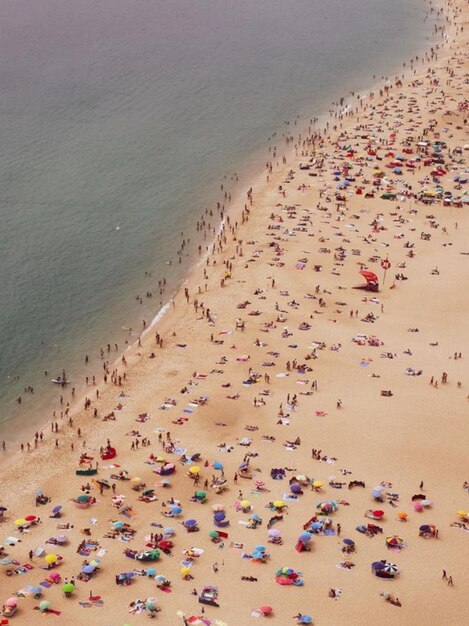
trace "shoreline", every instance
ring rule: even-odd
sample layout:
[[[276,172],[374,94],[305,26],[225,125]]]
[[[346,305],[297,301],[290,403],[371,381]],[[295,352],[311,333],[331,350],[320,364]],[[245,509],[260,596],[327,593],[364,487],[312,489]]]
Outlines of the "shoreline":
[[[94,614],[97,624],[140,623],[124,608],[131,599],[157,594],[164,623],[177,626],[176,610],[197,614],[201,609],[189,595],[192,585],[219,584],[222,608],[208,614],[232,624],[250,622],[247,608],[263,602],[274,605],[274,623],[286,624],[297,609],[317,616],[317,624],[360,623],[370,611],[390,624],[426,623],[437,626],[445,616],[455,626],[464,624],[465,569],[462,557],[466,533],[447,528],[459,507],[466,507],[467,497],[460,487],[464,477],[464,430],[469,380],[457,353],[467,358],[463,329],[467,296],[453,289],[464,278],[468,220],[463,208],[426,206],[401,191],[397,203],[356,195],[357,182],[344,191],[345,202],[334,200],[333,171],[347,161],[339,146],[353,143],[361,159],[353,162],[355,179],[367,178],[366,143],[374,134],[381,154],[395,151],[388,132],[417,135],[435,114],[439,131],[452,150],[467,132],[453,98],[460,96],[464,86],[445,76],[448,60],[455,58],[456,37],[438,49],[437,78],[450,96],[435,95],[437,113],[427,113],[428,59],[417,77],[359,104],[360,111],[337,119],[337,128],[307,138],[296,130],[289,157],[283,164],[284,137],[268,182],[265,169],[253,185],[252,204],[241,196],[231,208],[206,262],[195,265],[174,298],[175,308],[142,335],[142,347],[134,344],[120,357],[119,374],[128,373],[123,385],[96,385],[101,397],[89,399],[98,412],[99,421],[79,406],[69,429],[63,419],[58,453],[50,440],[1,469],[3,483],[14,487],[5,499],[10,518],[2,526],[15,535],[12,519],[29,513],[34,489],[39,487],[64,506],[65,520],[74,522],[73,543],[82,539],[77,530],[87,524],[91,513],[98,520],[92,532],[106,550],[102,570],[91,585],[106,599],[105,615]],[[189,504],[194,488],[178,464],[170,494],[183,502],[184,518],[196,516],[203,531],[193,538],[178,528],[175,541],[178,558],[157,563],[157,569],[172,579],[175,593],[165,597],[154,586],[139,580],[128,588],[112,587],[114,573],[128,565],[118,544],[102,538],[116,514],[109,497],[92,490],[99,502],[90,511],[76,511],[68,502],[82,479],[71,479],[72,461],[83,450],[97,458],[107,436],[118,447],[118,464],[148,483],[156,478],[144,461],[150,452],[159,453],[155,435],[170,431],[177,446],[202,454],[202,477],[209,479],[215,459],[222,459],[229,481],[228,494],[209,493],[209,505]],[[293,502],[279,525],[286,546],[269,546],[271,563],[253,566],[227,545],[223,553],[208,540],[212,505],[221,500],[231,518],[230,541],[242,540],[247,549],[266,540],[266,525],[253,533],[238,523],[249,519],[233,506],[237,490],[243,490],[263,519],[268,517],[265,506],[288,490],[288,481],[279,484],[268,475],[271,467],[286,467],[324,482],[324,487]],[[369,486],[387,481],[402,495],[397,509],[385,501],[385,533],[402,533],[409,545],[401,555],[389,555],[404,571],[400,581],[380,581],[369,574],[369,563],[386,555],[383,537],[361,539],[354,529],[372,503]],[[315,537],[311,555],[294,553],[299,527],[313,513],[317,499],[346,499],[333,519],[359,544],[355,571],[343,573],[333,565],[340,559],[340,528],[334,526],[336,538]],[[390,281],[376,295],[353,290],[361,264],[373,269],[370,258],[385,259],[388,253],[394,264],[390,273],[404,272],[410,282]],[[159,488],[157,504],[135,502],[136,516],[129,521],[139,532],[131,547],[140,548],[151,524],[164,511],[158,508],[165,495]],[[250,491],[251,483],[230,478],[248,451],[270,493]],[[194,565],[194,583],[180,581],[179,553],[195,540],[207,554]],[[306,593],[275,586],[273,571],[289,565],[305,572]],[[47,595],[71,625],[82,623],[82,609],[52,590]],[[329,485],[331,472],[339,480],[349,470],[353,479],[366,479],[367,490],[337,491]],[[421,481],[436,506],[418,516],[408,507]],[[457,79],[468,75],[467,33],[459,33],[459,63],[453,63]],[[37,544],[41,527],[32,529],[10,553],[26,561],[24,551]],[[128,429],[135,428],[152,441],[148,451],[129,449]],[[442,532],[438,542],[418,540],[419,523],[437,523]],[[80,559],[65,547],[61,573],[75,577]],[[404,603],[400,610],[386,605],[378,595],[392,586]],[[299,162],[315,157],[323,160],[314,179],[299,169]],[[228,585],[235,575],[258,575],[260,584]],[[441,589],[441,567],[456,577],[455,589]],[[402,175],[415,189],[425,172],[409,170]],[[449,16],[457,6],[465,10],[458,23],[468,24],[467,6],[457,1],[446,4]],[[25,624],[33,602],[24,600],[16,622]],[[354,341],[365,334],[378,336],[383,348]],[[309,455],[311,445],[329,457],[318,464]],[[244,384],[251,372],[262,371],[261,385]],[[330,586],[344,591],[336,603],[326,598]],[[396,520],[400,509],[412,511],[407,525]],[[417,250],[416,258],[407,261],[404,240]],[[89,585],[78,583],[76,598],[86,599]],[[177,408],[160,409],[166,397],[177,398]],[[422,378],[404,375],[405,367],[424,370]],[[43,539],[52,532],[56,522],[44,519]],[[253,448],[238,448],[241,437],[252,436]],[[289,368],[292,360],[306,363],[304,373]],[[118,485],[132,505],[137,493]],[[157,347],[152,336],[156,330],[164,339],[163,349]],[[436,389],[442,367],[450,379]],[[224,454],[219,441],[232,443],[232,454]],[[280,445],[299,436],[303,447]],[[246,332],[236,330],[237,317],[246,320]],[[8,588],[19,587],[19,576],[8,579]],[[117,418],[108,423],[101,418],[112,410]],[[247,311],[239,310],[243,297],[251,303]],[[109,478],[101,460],[99,478]],[[211,559],[224,569],[218,578]],[[290,395],[299,395],[298,407],[290,403]],[[437,434],[444,414],[444,437]],[[379,389],[393,389],[385,399]],[[452,117],[444,116],[444,105],[450,108]],[[57,485],[58,472],[68,477]],[[371,312],[376,319],[363,325]],[[322,264],[316,275],[312,263]],[[187,305],[183,287],[189,288]],[[287,183],[289,169],[295,176]]]
[[[279,146],[288,161],[295,157],[295,148],[284,144],[287,128],[303,135],[309,131],[322,133],[326,132],[329,123],[336,119],[343,121],[347,119],[348,109],[356,110],[356,104],[368,99],[372,93],[376,93],[387,84],[392,84],[398,73],[398,69],[402,70],[401,77],[404,81],[412,70],[405,65],[411,60],[406,60],[403,65],[372,83],[358,92],[352,88],[345,97],[341,96],[342,104],[332,101],[327,105],[328,109],[318,114],[315,120],[310,118],[297,126],[298,116],[288,122],[288,127],[280,126],[268,139],[267,146],[263,149],[268,151],[262,158],[269,158],[269,143],[274,138],[278,138]],[[176,283],[172,292],[144,329],[140,332],[140,339],[162,321],[171,308],[171,302],[184,288],[197,268],[205,261],[216,241],[223,226],[223,220],[219,221],[212,240],[207,245],[207,251],[197,258],[197,253],[194,247],[185,276]],[[246,175],[242,181],[235,182],[234,187],[239,190],[227,207],[223,205],[227,216],[231,213],[240,215],[240,207],[242,203],[243,189],[250,186],[255,188],[258,182],[263,178],[265,172],[261,165],[260,151],[253,171]],[[29,435],[28,439],[33,438],[36,431],[45,431],[50,424],[50,418],[45,422],[38,418],[29,426],[32,417],[37,411],[32,406],[28,411],[28,424],[22,424],[21,432]],[[79,413],[86,397],[87,387],[84,383],[80,383],[78,397],[70,407],[72,416]],[[132,333],[137,335],[133,341],[129,341],[124,349],[119,348],[119,353],[110,364],[113,369],[121,360],[122,356],[137,348],[139,333]],[[411,59],[423,59],[424,55],[431,49],[432,45],[441,44],[441,36],[437,39],[436,31],[432,31],[429,36],[433,39]],[[7,446],[20,444],[21,439],[26,439],[23,434],[12,439],[7,435],[17,431],[16,424],[5,430]],[[42,393],[43,406],[48,410],[60,412],[60,406],[51,398],[47,401],[45,389]],[[98,371],[97,382],[100,389],[104,383],[100,366],[103,362],[95,355],[93,361]],[[0,456],[0,468],[11,460],[11,453]],[[443,26],[441,16],[437,21],[439,29]],[[441,8],[444,0],[438,0],[437,6]],[[426,0],[425,4],[432,6],[432,2]],[[5,434],[1,433],[0,439],[5,439]],[[80,375],[86,375],[83,368]],[[195,231],[190,235],[196,235]],[[24,430],[25,425],[28,432]]]

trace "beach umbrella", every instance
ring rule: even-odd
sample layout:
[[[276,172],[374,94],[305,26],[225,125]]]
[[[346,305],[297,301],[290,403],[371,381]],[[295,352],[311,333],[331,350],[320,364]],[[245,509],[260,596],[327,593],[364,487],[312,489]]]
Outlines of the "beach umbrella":
[[[215,513],[214,516],[215,521],[221,521],[225,519],[226,515],[223,511],[219,511]]]
[[[398,569],[397,565],[387,562],[386,562],[384,567],[383,569],[386,573],[395,575],[399,573],[399,569]]]
[[[151,550],[146,551],[145,554],[150,560],[157,560],[159,559],[161,555],[160,551],[155,549],[151,549]]]
[[[57,560],[57,555],[53,554],[49,554],[45,556],[45,559],[46,563],[51,564],[55,563]]]
[[[152,568],[148,568],[146,571],[147,576],[155,576],[156,572],[156,569]]]
[[[27,523],[26,519],[22,518],[18,518],[20,519],[15,520],[15,525],[18,526],[22,526],[26,524],[28,524]]]
[[[85,494],[80,494],[82,495],[77,496],[76,501],[78,502],[82,502],[84,503],[89,501],[90,500],[90,496]]]
[[[332,513],[336,510],[337,506],[336,505],[334,506],[332,502],[327,501],[322,503],[319,506],[321,512],[326,514],[330,514]]]
[[[264,615],[271,615],[273,612],[273,608],[270,606],[261,606],[259,610]]]
[[[303,532],[299,537],[299,541],[304,542],[302,543],[309,542],[312,538],[312,537],[311,533],[307,532]]]
[[[196,466],[192,466],[189,470],[189,473],[193,475],[196,475],[200,473],[200,467]]]
[[[301,486],[297,484],[292,484],[290,487],[290,491],[293,493],[301,493],[302,491]]]
[[[379,489],[373,489],[371,493],[372,497],[375,498],[382,498],[383,493],[383,489],[377,490]]]
[[[29,522],[35,521],[38,518],[34,515],[29,515],[25,517],[25,520]]]
[[[404,543],[404,540],[400,537],[396,535],[392,535],[394,536],[390,536],[386,537],[386,545],[394,547],[402,547]]]
[[[322,522],[317,521],[312,523],[311,527],[313,531],[316,530],[318,530],[322,528],[323,524]]]
[[[250,502],[247,500],[242,500],[240,503],[240,505],[243,509],[251,507],[250,506]]]
[[[113,522],[112,526],[115,528],[122,528],[124,526],[124,522],[120,521],[115,521],[117,522]]]
[[[460,517],[466,517],[468,516],[468,512],[464,511],[465,510],[461,510],[457,512],[457,515]]]
[[[273,506],[278,509],[279,508],[283,508],[285,506],[285,502],[282,500],[277,500],[273,502]]]
[[[273,528],[268,530],[268,535],[272,537],[278,537],[282,534],[281,533],[278,529],[276,529]]]
[[[266,551],[266,547],[262,545],[259,545],[254,548],[255,551],[260,552],[262,553]]]
[[[184,522],[184,525],[187,527],[192,527],[197,525],[197,521],[194,519],[189,519]]]
[[[419,501],[414,503],[414,510],[417,512],[422,512],[423,510],[423,505]]]
[[[173,536],[175,533],[174,529],[170,527],[165,527],[163,530],[163,534],[169,536]]]
[[[223,464],[219,461],[215,461],[213,464],[213,469],[218,470],[223,470],[224,468]]]
[[[100,565],[100,561],[99,561],[95,559],[94,559],[92,560],[91,560],[89,564],[95,567],[98,567]]]
[[[355,544],[355,543],[352,539],[346,538],[343,541],[344,544],[348,546],[354,546]]]
[[[187,567],[182,567],[180,571],[181,575],[184,577],[190,575],[191,569]]]
[[[68,582],[69,583],[65,583],[62,587],[62,591],[67,594],[67,593],[71,593],[74,591],[75,587],[72,583]]]
[[[43,589],[39,586],[28,586],[28,588],[33,594],[36,599],[42,595]]]
[[[5,606],[12,608],[17,606],[17,598],[15,597],[11,597],[4,602]]]
[[[398,512],[398,518],[403,521],[407,520],[408,516],[409,515],[405,512]]]
[[[214,530],[213,530],[209,532],[209,537],[213,539],[215,539],[219,537],[219,535],[218,531]]]
[[[42,611],[47,611],[50,605],[50,602],[46,600],[44,600],[39,603],[39,609]]]
[[[297,481],[304,482],[308,480],[308,479],[305,475],[301,475],[301,474],[295,477]]]
[[[380,510],[376,510],[372,511],[373,516],[377,518],[382,518],[384,515],[384,511]]]
[[[252,520],[257,522],[261,522],[261,519],[258,514],[255,513],[251,515],[250,519],[252,519]]]
[[[62,544],[67,543],[69,539],[67,538],[69,537],[62,535],[60,535],[55,538],[55,539],[57,543]]]
[[[90,574],[94,572],[95,570],[95,566],[88,564],[82,568],[82,572],[86,574]]]
[[[319,480],[315,480],[312,484],[313,488],[318,489],[322,487],[324,483],[323,482]]]
[[[431,531],[431,527],[427,524],[426,524],[419,526],[419,531],[424,532],[429,532]]]
[[[60,512],[62,508],[62,505],[57,505],[53,507],[52,512],[54,514],[56,514]]]
[[[57,572],[52,572],[49,576],[50,579],[54,581],[59,580],[60,580],[60,574]]]
[[[199,490],[195,492],[195,496],[199,499],[205,499],[207,496],[207,492],[202,490]]]
[[[313,620],[313,619],[311,616],[307,615],[301,615],[299,619],[299,623],[302,624],[311,624]]]
[[[223,504],[216,504],[212,505],[212,509],[215,513],[216,512],[224,511],[225,507]]]
[[[176,515],[178,515],[182,513],[182,508],[179,506],[174,506],[171,510],[171,514]]]

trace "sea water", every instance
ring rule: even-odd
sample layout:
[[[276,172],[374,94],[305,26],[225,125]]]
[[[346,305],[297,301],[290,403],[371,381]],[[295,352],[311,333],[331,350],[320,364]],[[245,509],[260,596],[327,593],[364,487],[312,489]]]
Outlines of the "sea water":
[[[304,119],[324,112],[333,99],[373,83],[373,77],[398,71],[404,61],[428,44],[433,22],[425,19],[425,0],[84,0],[2,0],[0,10],[0,435],[24,428],[27,422],[45,423],[48,404],[62,392],[49,381],[64,368],[74,384],[82,383],[86,374],[99,372],[99,348],[117,342],[120,350],[140,332],[143,317],[150,322],[184,276],[195,257],[189,253],[180,264],[176,253],[183,236],[192,238],[192,251],[196,242],[195,224],[204,208],[223,198],[219,184],[231,189],[235,172],[242,178],[255,171],[269,136],[301,112]],[[160,298],[156,282],[166,277],[166,293]],[[90,354],[90,363],[85,368],[84,355]],[[143,304],[137,303],[136,294],[143,295]],[[150,300],[144,296],[148,289],[154,294]],[[34,395],[23,391],[33,385]]]

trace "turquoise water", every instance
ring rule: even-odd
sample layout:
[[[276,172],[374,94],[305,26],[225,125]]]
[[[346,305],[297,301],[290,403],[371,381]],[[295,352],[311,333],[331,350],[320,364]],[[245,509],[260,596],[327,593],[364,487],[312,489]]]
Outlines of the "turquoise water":
[[[309,118],[323,112],[334,97],[371,84],[372,78],[398,69],[401,63],[423,47],[431,32],[431,21],[424,21],[424,0],[138,0],[4,0],[0,5],[0,224],[0,430],[6,431],[23,419],[45,421],[45,406],[61,392],[48,381],[64,368],[75,383],[84,380],[84,354],[99,358],[99,348],[109,343],[124,347],[125,327],[138,327],[143,317],[150,321],[158,311],[160,298],[154,284],[166,275],[169,293],[184,276],[193,256],[176,263],[181,230],[195,242],[194,225],[202,210],[220,198],[220,183],[236,172],[242,177],[252,172],[269,135],[300,112]],[[139,306],[134,296],[152,290],[156,295]],[[29,384],[35,387],[34,395],[22,393]],[[89,373],[100,371],[94,362],[88,366]],[[19,407],[14,400],[20,394],[24,400]]]

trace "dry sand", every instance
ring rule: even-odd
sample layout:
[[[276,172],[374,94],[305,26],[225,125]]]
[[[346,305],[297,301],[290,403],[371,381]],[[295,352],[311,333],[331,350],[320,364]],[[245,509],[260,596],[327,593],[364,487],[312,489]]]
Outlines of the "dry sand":
[[[273,606],[272,624],[293,624],[297,612],[312,615],[319,626],[362,624],[370,620],[387,624],[466,625],[469,532],[450,524],[459,520],[457,510],[468,510],[467,429],[469,382],[466,363],[469,353],[465,314],[468,308],[469,222],[466,208],[422,203],[420,193],[437,187],[430,174],[438,165],[422,165],[436,140],[444,141],[441,187],[459,197],[469,186],[455,183],[454,176],[466,177],[468,150],[454,151],[467,143],[467,83],[467,3],[447,2],[447,40],[433,57],[420,58],[400,86],[395,84],[363,100],[358,111],[330,120],[328,131],[312,140],[295,135],[269,154],[273,172],[254,181],[252,203],[244,196],[230,209],[229,219],[209,261],[194,270],[188,280],[189,304],[181,292],[172,311],[126,354],[124,386],[101,385],[99,400],[90,388],[91,409],[75,411],[73,428],[62,418],[59,435],[48,433],[36,450],[19,455],[1,470],[1,503],[9,508],[0,527],[2,538],[21,538],[15,546],[4,545],[7,555],[21,564],[29,562],[28,551],[40,546],[65,558],[57,570],[64,579],[79,575],[84,558],[76,553],[86,527],[104,550],[99,570],[88,583],[78,580],[72,598],[64,598],[60,584],[44,590],[43,598],[62,614],[49,619],[72,626],[91,622],[105,626],[139,625],[148,615],[128,615],[129,602],[154,596],[162,610],[156,619],[169,626],[183,624],[179,609],[188,617],[201,614],[203,606],[190,592],[205,585],[218,585],[220,608],[205,607],[205,617],[232,625],[257,624],[250,611],[263,605]],[[128,520],[112,505],[110,489],[102,493],[91,483],[96,505],[79,511],[71,500],[88,478],[74,475],[82,450],[100,461],[98,478],[109,480],[114,470],[98,456],[108,437],[117,449],[116,463],[152,488],[159,478],[145,462],[152,452],[177,465],[169,488],[155,487],[157,502],[143,503],[129,481],[116,483],[116,490],[137,513]],[[200,454],[201,484],[221,473],[210,466],[217,460],[223,464],[228,488],[220,495],[209,487],[207,504],[190,502],[195,489],[176,453],[162,452],[157,432],[168,433],[177,448]],[[283,545],[268,544],[267,522],[274,514],[265,506],[289,492],[289,478],[300,473],[325,484],[317,493],[308,486],[274,527],[282,533]],[[332,518],[333,535],[316,534],[310,552],[296,552],[295,543],[319,500],[341,501]],[[140,563],[123,556],[124,548],[143,550],[149,532],[160,532],[151,522],[176,529],[172,554],[152,563]],[[47,576],[43,558],[33,557],[30,572],[5,576],[11,565],[0,566],[2,602],[25,585],[36,585]],[[115,586],[115,573],[152,567],[172,581],[171,593],[163,593],[150,577],[135,577],[131,586]],[[213,504],[224,504],[230,524],[224,544],[211,543]],[[363,282],[358,272],[363,266],[383,280],[382,259],[392,262],[378,294],[352,288]],[[367,509],[383,509],[382,532],[371,538],[356,531]],[[275,570],[287,566],[303,572],[304,587],[284,587],[275,583]],[[19,610],[10,623],[31,625],[39,615],[32,610],[39,602],[30,597],[18,599]],[[138,532],[130,543],[104,537],[111,529],[111,520],[127,521]],[[397,564],[401,573],[394,581],[372,576],[370,564],[381,558]],[[205,550],[194,562],[191,581],[181,580],[182,551],[193,545]],[[239,489],[264,522],[255,530],[244,525],[251,515],[235,510]],[[384,492],[399,494],[396,504],[374,502],[370,491],[382,481],[391,483]],[[338,568],[345,536],[356,542],[351,571]],[[408,160],[420,154],[423,159],[395,174],[388,164],[408,146]],[[184,513],[171,521],[164,518],[161,503],[172,496],[180,501]],[[338,192],[334,170],[352,164],[350,187]],[[261,543],[271,557],[263,564],[240,558]],[[20,535],[14,520],[31,513],[43,520]],[[363,480],[367,488],[337,489],[328,484],[332,475],[339,481]],[[232,478],[248,452],[254,479]],[[399,554],[386,549],[385,537],[400,535],[407,545]],[[151,440],[151,445],[130,451],[133,429]],[[416,513],[411,496],[423,492],[433,504]],[[418,537],[421,524],[436,524],[438,539]],[[40,487],[53,502],[35,509],[34,490]],[[71,539],[63,548],[47,545],[45,540],[62,533]],[[201,531],[189,535],[179,522],[196,517]],[[383,186],[371,196],[374,169],[384,172]],[[390,592],[402,602],[401,608],[385,602],[380,592]],[[270,468],[288,468],[283,481],[271,479]],[[90,595],[101,596],[104,606],[82,607]],[[61,520],[48,518],[54,504],[64,505]],[[352,340],[360,335],[378,337],[378,346]],[[209,400],[188,414],[183,410],[202,396]],[[331,458],[330,462],[311,459],[312,448]],[[261,374],[257,384],[243,385],[253,372]],[[443,569],[454,578],[454,588],[441,579]],[[331,587],[343,590],[339,599],[327,597]],[[178,405],[161,410],[165,398],[173,398]],[[386,190],[397,194],[396,201],[379,198]],[[264,481],[266,492],[256,492],[254,480]],[[238,445],[243,436],[253,438],[249,448]],[[164,338],[164,348],[156,347],[155,331]],[[423,372],[418,376],[406,376],[406,367]],[[288,448],[284,444],[299,437],[302,444]],[[245,332],[236,329],[237,317],[245,322]],[[297,395],[296,407],[288,405],[287,396]],[[74,525],[67,531],[57,530],[57,523]],[[398,512],[408,512],[408,522],[399,521]],[[149,413],[147,422],[135,421],[141,413]],[[114,409],[116,421],[102,421]],[[241,581],[241,576],[254,576],[258,582]],[[231,542],[243,543],[243,550],[230,547]],[[416,143],[430,141],[428,149]],[[232,450],[220,451],[221,442]]]

